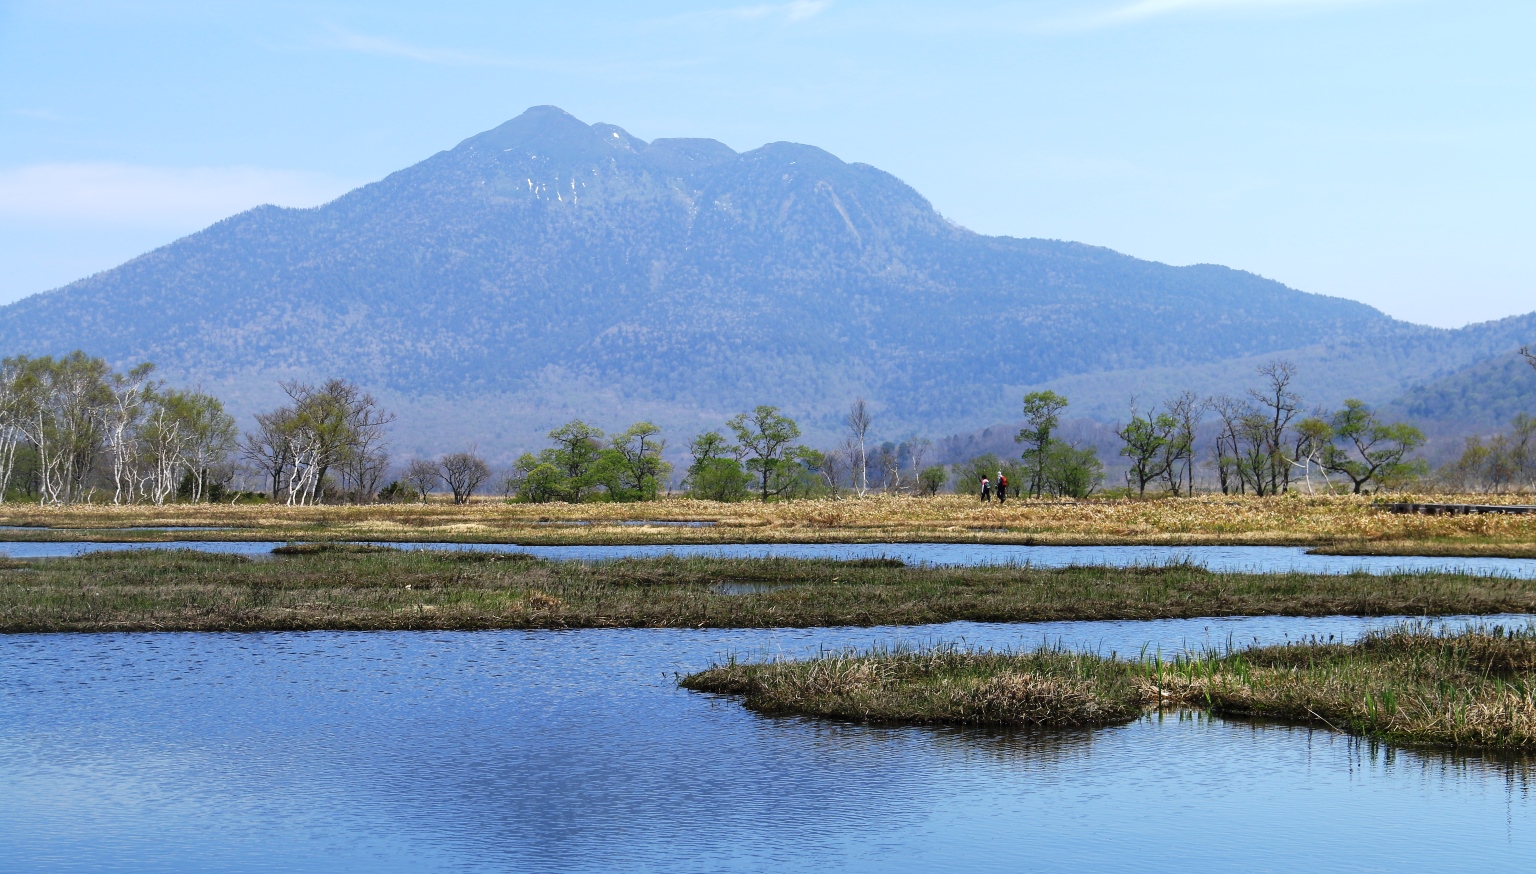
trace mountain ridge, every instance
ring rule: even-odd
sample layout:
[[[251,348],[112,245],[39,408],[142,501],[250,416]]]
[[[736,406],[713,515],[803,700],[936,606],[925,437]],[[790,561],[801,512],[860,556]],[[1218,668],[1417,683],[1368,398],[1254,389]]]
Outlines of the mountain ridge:
[[[1077,242],[982,236],[949,222],[920,194],[892,175],[811,146],[780,142],[743,152],[701,137],[642,140],[611,124],[588,125],[552,106],[536,108],[317,208],[256,207],[97,275],[0,309],[0,346],[11,352],[60,353],[79,346],[119,364],[153,359],[169,377],[218,391],[242,414],[275,400],[277,378],[352,377],[397,407],[413,448],[526,443],[570,415],[656,418],[685,435],[755,403],[774,403],[801,417],[812,434],[827,433],[852,397],[869,396],[893,430],[942,434],[1013,419],[1021,390],[1044,385],[1076,385],[1075,402],[1104,416],[1129,381],[1233,370],[1229,363],[1304,351],[1330,370],[1370,361],[1372,401],[1385,403],[1417,384],[1474,361],[1527,325],[1448,330],[1400,323],[1357,301],[1311,294],[1221,265],[1168,266]],[[454,442],[443,417],[463,432]]]

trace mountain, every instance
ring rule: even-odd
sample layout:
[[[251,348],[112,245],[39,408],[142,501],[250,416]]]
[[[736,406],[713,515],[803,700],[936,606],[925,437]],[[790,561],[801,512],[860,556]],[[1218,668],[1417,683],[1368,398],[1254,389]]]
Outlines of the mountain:
[[[1443,432],[1458,436],[1469,433],[1490,434],[1507,429],[1517,414],[1536,415],[1536,374],[1524,358],[1514,352],[1486,359],[1415,388],[1385,408],[1388,414],[1415,421],[1434,423],[1441,427],[1431,429],[1431,433]]]
[[[1451,332],[1398,322],[1363,304],[1299,291],[1243,271],[1210,265],[1171,267],[1076,243],[979,235],[946,221],[919,193],[889,174],[806,145],[776,142],[742,154],[707,138],[641,140],[612,125],[583,123],[555,107],[535,107],[503,125],[315,209],[255,208],[103,273],[0,309],[0,347],[8,354],[86,350],[122,365],[150,359],[171,379],[219,393],[241,414],[275,402],[279,379],[346,376],[368,387],[401,413],[396,442],[405,449],[440,450],[473,442],[497,455],[530,445],[552,426],[577,415],[609,428],[650,417],[682,439],[756,403],[779,404],[823,437],[855,395],[870,398],[885,432],[944,434],[1014,419],[1022,391],[1046,384],[1066,389],[1077,413],[1113,418],[1133,392],[1149,398],[1178,388],[1235,385],[1275,354],[1299,360],[1319,401],[1357,394],[1385,402],[1426,381],[1536,339],[1536,315]]]

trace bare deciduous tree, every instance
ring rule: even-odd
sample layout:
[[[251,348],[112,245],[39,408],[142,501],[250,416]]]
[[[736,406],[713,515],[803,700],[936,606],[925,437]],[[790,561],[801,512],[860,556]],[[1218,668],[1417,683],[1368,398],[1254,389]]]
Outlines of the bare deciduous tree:
[[[1182,493],[1194,494],[1194,475],[1195,443],[1197,432],[1208,408],[1207,402],[1190,391],[1186,391],[1166,404],[1166,414],[1174,425],[1164,449],[1166,463],[1164,473],[1172,494],[1176,496]]]
[[[284,475],[292,458],[292,435],[294,411],[286,407],[267,413],[255,414],[256,430],[243,435],[240,446],[241,457],[263,476],[270,499],[274,503],[279,500]]]
[[[449,454],[442,459],[441,464],[442,478],[452,492],[454,504],[465,504],[492,473],[484,460],[477,455],[472,446],[470,450]]]
[[[276,502],[281,492],[289,505],[319,503],[323,501],[327,475],[333,468],[342,474],[344,490],[357,500],[368,499],[387,465],[387,456],[383,451],[383,430],[395,417],[382,409],[371,395],[347,380],[331,379],[318,388],[295,380],[281,384],[293,404],[257,417],[257,432],[245,438],[243,456],[272,474],[272,499]]]
[[[149,402],[153,386],[149,384],[149,377],[154,368],[152,364],[144,363],[123,374],[112,373],[109,379],[110,403],[104,410],[107,447],[112,460],[114,491],[113,504],[133,502],[136,482],[135,465],[137,458],[136,429]]]
[[[26,410],[24,388],[21,381],[25,366],[16,359],[5,359],[0,365],[0,502],[4,502],[15,468],[16,452],[26,440],[24,427]]]
[[[1256,471],[1256,476],[1267,478],[1267,494],[1277,494],[1287,488],[1292,467],[1287,458],[1286,441],[1291,423],[1300,410],[1301,398],[1291,387],[1296,371],[1295,365],[1286,360],[1276,360],[1258,368],[1258,372],[1269,383],[1261,389],[1250,389],[1250,396],[1264,413],[1267,426],[1262,436],[1265,453],[1263,471]]]
[[[933,445],[931,440],[927,438],[920,438],[913,436],[907,443],[910,459],[910,465],[914,483],[920,473],[924,468],[924,462],[931,451]]]
[[[424,504],[428,497],[441,480],[441,469],[436,463],[420,458],[411,460],[404,471],[403,479],[415,489]]]
[[[868,459],[866,451],[867,435],[872,422],[872,416],[864,399],[860,397],[854,401],[845,419],[848,430],[849,447],[855,451],[855,457],[850,458],[852,478],[852,486],[859,496],[865,496],[868,487],[867,476]]]
[[[819,472],[833,498],[839,498],[841,485],[845,474],[850,468],[848,461],[850,456],[845,447],[838,447],[824,453]]]

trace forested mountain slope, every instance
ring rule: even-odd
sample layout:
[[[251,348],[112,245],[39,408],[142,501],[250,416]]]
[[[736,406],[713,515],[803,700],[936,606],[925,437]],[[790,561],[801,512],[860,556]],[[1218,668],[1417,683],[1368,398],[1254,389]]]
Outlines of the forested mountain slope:
[[[0,309],[0,348],[8,354],[87,350],[121,364],[152,359],[167,376],[222,394],[242,413],[273,398],[278,378],[347,376],[374,390],[399,410],[405,443],[435,449],[476,440],[493,453],[510,450],[575,414],[611,427],[632,418],[654,418],[682,437],[754,403],[780,404],[814,429],[829,426],[855,394],[870,397],[888,430],[940,434],[1014,418],[1022,388],[1053,382],[1075,386],[1083,406],[1106,409],[1144,380],[1149,394],[1203,373],[1223,377],[1280,351],[1314,359],[1347,386],[1358,363],[1362,393],[1386,401],[1418,383],[1533,339],[1531,319],[1451,332],[1400,323],[1360,303],[1304,293],[1248,273],[1217,266],[1171,267],[1076,243],[981,236],[947,222],[918,193],[888,173],[803,145],[776,143],[740,154],[713,140],[661,139],[648,144],[609,124],[587,125],[553,107],[536,107],[507,123],[316,209],[256,208],[103,273]]]
[[[1414,389],[1388,407],[1392,414],[1416,420],[1462,424],[1464,433],[1492,433],[1506,429],[1517,414],[1536,415],[1536,371],[1518,354],[1510,353],[1484,360]]]

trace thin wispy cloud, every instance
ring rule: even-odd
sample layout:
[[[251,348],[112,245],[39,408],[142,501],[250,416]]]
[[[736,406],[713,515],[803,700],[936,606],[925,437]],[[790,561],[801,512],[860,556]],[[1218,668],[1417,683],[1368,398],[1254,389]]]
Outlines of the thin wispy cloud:
[[[347,191],[351,184],[318,174],[254,167],[157,167],[116,163],[47,163],[0,170],[0,218],[82,221],[92,223],[187,227],[208,223],[265,203],[299,207],[322,204]]]
[[[791,22],[803,21],[819,15],[831,6],[830,0],[793,0],[787,3],[749,6],[726,10],[726,14],[746,19],[771,18],[779,18]]]
[[[525,65],[518,60],[496,55],[445,48],[420,46],[391,38],[368,35],[332,27],[330,38],[323,41],[330,47],[371,55],[409,60],[431,64],[464,67],[516,67]]]
[[[815,18],[830,8],[832,4],[829,0],[791,0],[791,2],[748,5],[684,13],[656,20],[669,23],[688,22],[712,22],[774,21],[794,24]]]
[[[651,60],[642,62],[615,60],[610,58],[586,59],[577,57],[539,58],[520,57],[489,52],[420,45],[393,38],[360,33],[330,25],[326,36],[319,38],[318,45],[329,49],[440,66],[460,67],[502,68],[538,72],[592,76],[643,75],[698,66],[698,59]]]
[[[24,109],[15,109],[11,111],[12,115],[39,120],[53,122],[65,121],[64,117],[55,112],[45,109]]]
[[[1383,2],[1385,0],[1137,0],[1131,3],[1113,8],[1096,14],[1059,19],[1052,24],[1068,29],[1090,29],[1130,24],[1159,17],[1217,12],[1250,11],[1282,9],[1318,9],[1339,8]]]

